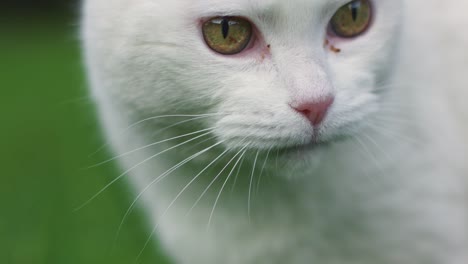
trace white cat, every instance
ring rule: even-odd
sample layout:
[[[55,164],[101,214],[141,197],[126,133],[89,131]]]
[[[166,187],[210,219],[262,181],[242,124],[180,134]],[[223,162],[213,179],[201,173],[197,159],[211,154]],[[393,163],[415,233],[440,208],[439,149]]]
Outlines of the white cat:
[[[285,264],[350,264],[468,264],[468,167],[467,163],[468,115],[468,64],[467,1],[408,0],[405,4],[397,0],[235,0],[88,0],[84,6],[83,39],[92,92],[108,137],[124,168],[124,173],[135,186],[138,201],[143,201],[158,237],[176,264]]]

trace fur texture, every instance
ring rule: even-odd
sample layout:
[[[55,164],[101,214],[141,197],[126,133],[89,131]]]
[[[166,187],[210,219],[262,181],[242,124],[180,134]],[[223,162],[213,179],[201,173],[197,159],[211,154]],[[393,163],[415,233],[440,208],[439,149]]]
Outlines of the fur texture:
[[[468,194],[467,174],[468,108],[463,100],[468,97],[468,52],[468,34],[462,30],[468,25],[465,13],[468,5],[457,0],[438,1],[416,0],[373,0],[374,16],[371,28],[363,35],[351,40],[327,38],[327,27],[330,19],[345,0],[184,1],[180,0],[88,0],[84,5],[83,39],[91,86],[107,136],[121,163],[139,195],[135,201],[143,201],[159,238],[177,264],[269,264],[273,263],[370,264],[468,264]],[[215,54],[205,45],[200,31],[201,19],[225,15],[243,16],[251,20],[260,34],[254,50],[232,57]],[[336,98],[321,128],[313,129],[307,119],[293,110],[290,105],[331,95]],[[342,51],[338,53],[330,51],[323,44],[326,38]]]

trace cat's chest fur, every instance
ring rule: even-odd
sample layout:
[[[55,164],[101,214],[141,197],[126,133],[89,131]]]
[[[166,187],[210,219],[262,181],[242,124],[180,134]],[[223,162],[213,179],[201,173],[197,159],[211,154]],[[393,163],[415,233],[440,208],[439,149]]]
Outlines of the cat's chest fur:
[[[281,65],[301,58],[300,50],[289,49],[290,53],[282,53],[271,66],[264,64],[254,70],[241,64],[231,64],[219,72],[210,63],[222,68],[226,65],[212,58],[197,45],[188,31],[190,24],[167,23],[174,16],[200,12],[202,17],[226,7],[231,12],[247,12],[226,1],[215,1],[207,7],[204,0],[197,5],[163,1],[162,7],[148,1],[133,2],[126,0],[91,0],[86,2],[83,31],[90,78],[104,127],[114,150],[119,154],[131,151],[130,155],[122,155],[121,162],[146,209],[156,233],[174,261],[181,264],[261,264],[265,263],[318,264],[468,264],[468,212],[466,142],[468,108],[462,102],[468,93],[468,79],[462,75],[468,71],[464,46],[468,41],[467,35],[454,29],[460,25],[468,25],[461,12],[467,5],[454,0],[442,4],[436,1],[414,0],[401,7],[404,17],[401,40],[395,56],[395,70],[389,79],[393,89],[383,101],[388,102],[375,111],[383,126],[372,123],[354,137],[321,146],[310,155],[300,150],[288,154],[272,151],[231,151],[211,167],[206,166],[218,158],[223,149],[214,152],[210,150],[177,167],[178,163],[197,153],[197,147],[210,146],[208,141],[194,140],[192,145],[183,145],[183,141],[202,134],[195,134],[142,149],[145,145],[194,131],[191,126],[170,126],[185,120],[177,117],[163,124],[159,119],[139,124],[140,120],[156,115],[187,114],[184,110],[193,110],[192,99],[200,108],[220,102],[220,107],[233,111],[249,111],[251,101],[260,107],[271,103],[271,108],[261,108],[252,114],[271,113],[263,119],[251,121],[250,126],[274,117],[283,107],[278,103],[286,93],[275,85],[279,78],[267,75],[275,69],[281,72]],[[342,53],[326,56],[337,85],[354,81],[353,77],[372,67],[379,68],[390,60],[377,60],[378,65],[366,65],[361,60],[366,54],[340,64],[340,58],[351,57],[345,44],[341,44]],[[288,18],[293,19],[295,14],[284,14],[290,7],[272,0],[271,10],[263,9],[264,14],[275,14],[260,21],[277,26],[278,32],[287,30],[278,21],[288,25]],[[273,30],[265,30],[264,34],[271,34],[271,52],[288,50],[294,42]],[[276,134],[277,124],[295,130],[294,123],[288,123],[282,117],[261,136],[264,140]],[[360,96],[357,89],[337,95],[337,103],[359,103],[351,98]],[[314,4],[314,8],[326,11],[324,0],[294,2],[298,5]],[[193,127],[204,129],[214,124],[208,122]],[[376,4],[391,5],[389,0],[374,0]],[[386,112],[393,107],[391,117],[378,115]],[[380,50],[370,57],[378,57],[386,50]],[[216,132],[226,134],[233,132],[227,129]],[[364,43],[362,47],[370,50],[373,46]],[[307,61],[295,65],[308,67]],[[293,73],[301,79],[300,69]],[[244,83],[254,85],[243,90]],[[243,123],[234,127],[249,128]],[[384,24],[382,31],[392,23]]]

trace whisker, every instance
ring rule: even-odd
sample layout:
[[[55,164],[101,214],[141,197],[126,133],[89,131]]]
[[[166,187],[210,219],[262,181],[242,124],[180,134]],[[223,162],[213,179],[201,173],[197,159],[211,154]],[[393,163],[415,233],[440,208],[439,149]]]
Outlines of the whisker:
[[[178,122],[163,128],[159,129],[154,132],[154,134],[157,134],[165,131],[169,129],[186,123],[197,120],[205,118],[211,116],[198,116],[200,117],[189,118],[191,119],[180,121]]]
[[[164,177],[168,175],[172,172],[181,167],[181,166],[220,144],[224,142],[218,142],[212,146],[205,149],[195,154],[174,166],[163,174],[159,176],[154,180],[139,194],[125,214],[124,218],[120,224],[119,233],[124,222],[126,217],[130,212],[132,208],[138,200],[148,188],[152,185],[157,182],[158,178]],[[229,150],[226,150],[214,160],[194,177],[179,193],[170,204],[164,211],[165,212],[161,215],[161,219],[165,217],[167,213],[177,200],[192,183],[205,171]],[[159,226],[159,221],[155,226],[151,232],[137,257],[136,256],[135,262],[139,262],[138,261],[148,245]]]
[[[228,162],[221,170],[213,179],[205,189],[195,202],[194,204],[188,211],[185,215],[185,217],[187,217],[201,200],[203,197],[224,171],[241,152],[240,150],[239,152],[232,157]]]
[[[239,175],[244,162],[245,156],[243,156],[243,159],[242,157],[241,161],[237,170],[236,177],[235,175],[234,180],[231,190],[231,194],[234,191],[238,178]]]
[[[403,134],[401,134],[396,132],[392,132],[392,130],[384,125],[382,124],[376,125],[370,122],[366,124],[374,131],[386,136],[392,138],[397,142],[401,144],[401,140],[402,140],[410,144],[420,145],[420,142],[412,138],[408,137]]]
[[[363,150],[361,145],[356,142],[356,140],[354,140],[354,137],[351,137],[352,141],[349,142],[352,142],[356,147],[357,152],[358,150],[359,156],[363,159],[368,159],[368,153]],[[367,178],[373,180],[371,181],[375,181],[375,179],[369,174],[369,170],[366,168],[370,166],[361,166],[360,170]]]
[[[248,198],[248,216],[250,222],[251,216],[251,198],[252,188],[254,176],[255,169],[257,161],[259,154],[260,151],[257,151],[256,155],[254,160],[253,167],[250,179],[249,187]]]
[[[224,150],[219,156],[212,161],[202,170],[195,176],[193,178],[179,193],[175,198],[170,204],[168,208],[169,209],[182,194],[185,190],[189,188],[190,185],[198,179],[202,174],[204,172],[216,162],[230,150],[228,149]],[[167,208],[165,212],[165,213],[161,214],[164,216],[167,210]]]
[[[136,122],[130,125],[123,130],[118,134],[119,137],[123,135],[129,131],[131,129],[143,123],[148,121],[166,118],[188,117],[193,117],[195,118],[189,120],[185,120],[186,122],[196,120],[199,118],[204,118],[219,115],[226,114],[224,113],[209,113],[211,114],[189,115],[191,114],[171,115],[163,115],[146,118]],[[102,145],[95,151],[87,157],[91,157],[95,155],[110,144],[110,142],[107,142]],[[168,127],[161,129],[163,131],[171,127],[175,126],[177,125],[175,124]],[[181,123],[177,124],[178,125],[183,123]]]
[[[145,243],[139,253],[136,257],[134,261],[134,264],[136,264],[140,261],[139,260],[148,246],[151,241],[152,238],[154,234],[157,230],[158,227],[157,226],[151,231],[150,235],[145,242]]]
[[[262,168],[260,172],[260,174],[257,181],[256,192],[257,193],[259,192],[261,180],[262,180],[262,176],[268,160],[270,153],[272,149],[272,147],[271,146],[267,152],[265,160],[262,166]]]
[[[120,232],[123,226],[123,225],[138,201],[149,188],[154,184],[156,184],[161,181],[182,166],[199,156],[213,148],[225,142],[221,141],[187,158],[173,166],[169,169],[151,181],[137,196],[132,202],[130,206],[125,213],[120,223],[119,228],[117,232],[117,237]],[[199,177],[205,170],[215,162],[213,161],[198,174],[194,179]],[[215,161],[227,152],[227,150],[215,160]],[[193,183],[196,180],[192,180],[189,185]],[[184,190],[188,188],[188,186],[185,187]],[[179,197],[180,195],[176,196]]]
[[[280,149],[278,148],[276,152],[276,156],[275,163],[276,170],[278,170],[278,161]]]
[[[206,142],[213,141],[217,141],[219,137],[215,135],[213,136],[211,136],[206,139],[205,139],[187,147],[184,151],[187,152],[191,151],[195,149],[198,149],[198,147],[206,143]],[[225,142],[224,140],[223,142]]]
[[[354,141],[357,142],[362,148],[370,157],[373,161],[376,167],[379,171],[381,174],[385,174],[383,169],[382,165],[375,156],[363,142],[356,136],[351,137],[356,140]]]
[[[166,115],[151,117],[141,120],[131,125],[125,129],[126,130],[121,133],[123,133],[127,130],[132,128],[138,125],[148,121],[155,120],[163,118],[185,117],[207,117],[221,115],[226,113],[210,113],[208,114],[203,114],[195,115],[197,114],[178,115]]]
[[[403,104],[399,102],[395,102],[389,101],[391,102],[382,102],[382,103],[379,107],[380,110],[384,112],[396,114],[398,114],[400,115],[406,112],[415,112],[416,110],[420,110],[418,106],[409,105],[407,104]]]
[[[246,145],[239,151],[237,155],[242,151],[243,151],[232,168],[226,179],[223,184],[217,196],[215,201],[211,212],[209,218],[207,226],[207,230],[210,227],[215,210],[220,198],[223,191],[232,174],[235,169],[237,165],[245,154],[247,150],[245,149],[249,146],[247,145]]]
[[[375,116],[372,118],[376,121],[380,121],[384,123],[385,124],[392,124],[408,126],[414,126],[415,124],[414,120],[413,120],[409,118],[400,116],[395,113],[382,112],[381,115]]]
[[[376,148],[380,150],[387,159],[389,161],[393,160],[392,159],[388,153],[375,141],[372,137],[364,133],[363,136],[365,136],[375,147],[376,145]]]
[[[396,144],[402,144],[402,142],[403,141],[399,139],[396,136],[388,133],[386,133],[374,127],[372,128],[371,128],[373,132],[377,133],[377,134],[386,138],[389,140],[390,140]],[[404,141],[403,139],[404,142],[408,142],[406,141]]]
[[[138,163],[127,170],[121,174],[115,179],[105,186],[97,193],[93,196],[87,201],[73,211],[78,211],[86,206],[90,203],[101,194],[108,188],[116,182],[134,169],[143,164],[154,158],[171,150],[186,144],[200,138],[210,134],[212,132],[208,132],[201,135],[195,137],[189,140],[183,142],[153,155],[146,159],[141,162]]]
[[[121,154],[109,159],[96,164],[91,166],[87,167],[87,169],[95,168],[113,161],[118,159],[122,157],[124,157],[139,151],[142,150],[164,143],[174,140],[198,134],[203,132],[210,131],[214,129],[214,127],[204,129],[178,136],[163,140],[146,145],[135,149],[125,153]]]

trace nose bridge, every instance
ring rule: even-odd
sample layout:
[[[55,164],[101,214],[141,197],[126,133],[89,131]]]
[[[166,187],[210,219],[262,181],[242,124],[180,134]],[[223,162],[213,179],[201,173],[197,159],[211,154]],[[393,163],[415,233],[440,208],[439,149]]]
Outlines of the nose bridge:
[[[327,74],[325,66],[317,59],[313,58],[306,59],[304,60],[291,60],[291,63],[287,66],[288,70],[285,73],[285,82],[289,95],[289,105],[297,112],[307,118],[313,127],[317,127],[321,125],[333,103],[335,99],[334,94],[333,87],[329,79],[329,74]]]
[[[279,72],[284,85],[291,97],[291,103],[296,103],[300,104],[304,102],[316,101],[321,98],[325,98],[334,95],[333,87],[330,81],[328,72],[322,56],[311,49],[301,49],[298,47],[291,47],[293,48],[286,49],[278,59],[277,63],[278,71]]]
[[[325,71],[323,67],[314,63],[309,63],[304,65],[300,65],[288,75],[290,85],[288,85],[288,89],[290,93],[292,101],[314,101],[320,98],[327,97],[333,93],[331,84]]]

